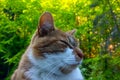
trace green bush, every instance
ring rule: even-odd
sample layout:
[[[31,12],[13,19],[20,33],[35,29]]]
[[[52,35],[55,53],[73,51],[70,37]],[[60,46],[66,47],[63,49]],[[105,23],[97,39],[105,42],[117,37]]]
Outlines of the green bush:
[[[0,3],[0,67],[0,79],[5,80],[9,80],[11,75],[15,69],[16,69],[22,54],[23,54],[29,44],[32,35],[37,27],[39,17],[43,12],[47,11],[51,12],[54,17],[56,27],[64,31],[72,30],[73,28],[77,29],[77,32],[75,36],[79,39],[80,43],[80,47],[83,51],[85,56],[83,63],[81,67],[82,72],[86,80],[119,80],[120,78],[119,76],[120,72],[120,46],[120,29],[120,25],[119,20],[120,22],[120,17],[119,10],[120,12],[119,4],[120,2],[117,0],[116,1],[112,0],[100,0],[102,1],[96,0],[86,0],[82,1],[78,0],[47,0],[48,1],[40,0],[1,0]]]

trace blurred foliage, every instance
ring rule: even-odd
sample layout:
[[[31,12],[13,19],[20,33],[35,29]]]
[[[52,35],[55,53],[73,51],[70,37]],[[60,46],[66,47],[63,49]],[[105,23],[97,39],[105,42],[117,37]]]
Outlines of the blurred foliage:
[[[81,67],[82,72],[85,78],[85,80],[120,80],[120,27],[120,1],[118,0],[45,0],[0,0],[0,67],[0,79],[3,80],[9,80],[12,73],[17,66],[21,56],[22,55],[29,44],[32,35],[37,27],[39,17],[43,12],[47,11],[51,12],[54,17],[56,27],[64,31],[75,29],[77,29],[77,32],[75,36],[79,39],[80,43],[80,47],[83,51],[85,56],[84,59],[83,63]]]

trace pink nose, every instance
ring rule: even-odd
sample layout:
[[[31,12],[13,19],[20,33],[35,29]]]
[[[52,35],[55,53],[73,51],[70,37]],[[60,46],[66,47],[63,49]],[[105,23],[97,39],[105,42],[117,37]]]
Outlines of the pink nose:
[[[82,51],[78,48],[74,48],[74,51],[79,58],[83,58],[84,55],[83,55]]]

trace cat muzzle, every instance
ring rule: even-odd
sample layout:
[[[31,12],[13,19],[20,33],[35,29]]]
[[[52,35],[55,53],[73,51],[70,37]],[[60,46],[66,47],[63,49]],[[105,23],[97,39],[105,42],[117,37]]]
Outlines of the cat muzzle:
[[[79,61],[82,59],[83,59],[84,56],[82,50],[76,47],[76,48],[73,49],[73,51],[76,55],[76,60]]]

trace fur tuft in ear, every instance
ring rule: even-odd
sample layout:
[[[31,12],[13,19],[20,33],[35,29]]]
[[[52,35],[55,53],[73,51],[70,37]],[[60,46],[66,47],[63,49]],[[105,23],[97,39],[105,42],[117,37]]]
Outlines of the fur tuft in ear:
[[[76,29],[74,29],[65,33],[68,33],[66,34],[74,35],[76,31]]]
[[[46,36],[48,34],[54,30],[54,23],[53,18],[51,14],[52,13],[46,12],[45,13],[44,12],[40,18],[38,26],[38,33],[40,37]]]

